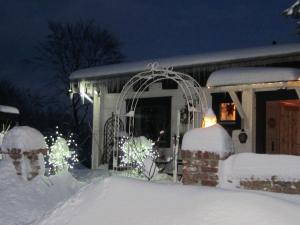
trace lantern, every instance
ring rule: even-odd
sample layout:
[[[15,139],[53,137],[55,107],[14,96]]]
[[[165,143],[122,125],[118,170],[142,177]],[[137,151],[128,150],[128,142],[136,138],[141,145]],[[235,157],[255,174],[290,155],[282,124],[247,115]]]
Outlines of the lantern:
[[[239,133],[238,138],[241,144],[242,143],[243,144],[247,142],[248,136],[245,131],[246,130],[242,129],[240,135]]]
[[[209,108],[206,112],[203,119],[202,124],[202,128],[204,128],[212,126],[216,124],[217,123],[217,119],[215,114],[211,108]]]

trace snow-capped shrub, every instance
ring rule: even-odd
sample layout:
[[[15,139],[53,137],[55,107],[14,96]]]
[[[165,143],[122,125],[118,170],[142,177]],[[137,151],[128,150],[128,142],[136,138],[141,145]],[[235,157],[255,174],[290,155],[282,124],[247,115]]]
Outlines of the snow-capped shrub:
[[[73,137],[73,134],[69,135],[68,138],[64,138],[62,134],[58,131],[58,126],[55,137],[51,136],[48,138],[46,138],[46,140],[50,150],[50,152],[48,156],[48,163],[50,167],[51,171],[51,173],[58,173],[70,169],[68,168],[73,168],[74,164],[78,163],[78,157],[77,159],[76,149],[77,145],[72,137]]]
[[[4,124],[3,127],[1,131],[0,132],[0,149],[1,151],[1,147],[3,140],[3,138],[5,134],[9,128],[10,127],[5,128]],[[0,151],[0,160],[3,159],[3,156]]]
[[[154,147],[154,143],[149,139],[143,136],[139,136],[141,137],[134,137],[130,138],[124,142],[122,146],[122,150],[123,154],[121,158],[121,164],[125,167],[131,167],[139,173],[137,174],[143,174],[146,178],[150,180],[154,175],[156,171],[156,168],[155,161],[158,156],[158,154],[155,148]]]

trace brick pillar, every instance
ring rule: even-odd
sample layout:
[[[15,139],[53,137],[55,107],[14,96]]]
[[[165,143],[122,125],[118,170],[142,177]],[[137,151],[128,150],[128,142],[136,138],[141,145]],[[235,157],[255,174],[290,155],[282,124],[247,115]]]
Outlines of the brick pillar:
[[[22,170],[21,165],[22,155],[21,150],[17,149],[12,149],[8,151],[8,153],[16,170],[17,175],[22,175]]]
[[[205,151],[196,151],[182,150],[183,170],[183,176],[182,180],[183,184],[190,184],[208,186],[216,186],[218,183],[218,172],[220,156],[218,154]]]
[[[31,180],[38,175],[41,168],[41,167],[39,164],[38,154],[40,153],[44,155],[48,154],[47,153],[47,149],[41,149],[24,152],[22,153],[23,152],[19,149],[10,149],[12,150],[8,150],[8,153],[16,170],[17,175],[23,175],[22,173],[22,169],[21,160],[25,158],[29,160],[30,165],[31,169],[30,171],[24,171],[26,172],[27,180]]]

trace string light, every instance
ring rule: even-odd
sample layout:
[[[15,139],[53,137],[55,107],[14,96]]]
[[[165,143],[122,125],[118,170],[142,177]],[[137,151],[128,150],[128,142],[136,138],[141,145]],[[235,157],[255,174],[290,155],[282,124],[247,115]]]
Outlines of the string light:
[[[149,139],[143,136],[139,137],[133,137],[131,138],[121,137],[119,142],[119,146],[121,149],[123,154],[119,157],[121,161],[121,166],[124,167],[132,167],[134,171],[138,174],[141,174],[143,170],[144,172],[145,167],[144,162],[146,158],[151,158],[154,162],[157,157],[158,157],[158,153],[154,147],[154,143]]]
[[[66,140],[63,136],[62,133],[59,132],[59,128],[60,127],[56,126],[56,133],[55,131],[56,136],[55,137],[51,136],[50,137],[46,137],[46,141],[50,150],[49,157],[49,162],[48,162],[51,167],[53,173],[58,173],[62,171],[66,170],[69,168],[73,168],[75,164],[79,162],[78,157],[76,153],[76,149],[77,145],[74,140],[73,137],[73,133],[70,134]]]

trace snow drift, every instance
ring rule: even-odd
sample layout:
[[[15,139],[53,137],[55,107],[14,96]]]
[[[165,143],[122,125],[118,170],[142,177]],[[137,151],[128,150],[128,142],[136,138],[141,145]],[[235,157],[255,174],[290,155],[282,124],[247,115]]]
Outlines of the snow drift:
[[[17,176],[13,164],[8,160],[2,160],[0,163],[0,199],[1,204],[0,211],[0,225],[13,225],[30,224],[35,220],[43,215],[47,211],[68,198],[79,190],[81,184],[77,181],[67,172],[56,176],[52,176],[48,178],[43,176],[38,176],[29,182],[24,180],[19,176]]]
[[[35,223],[35,225],[51,225],[55,224],[64,225],[80,225],[84,224],[93,225],[154,225],[171,225],[175,224],[202,225],[222,224],[231,225],[241,224],[246,225],[280,225],[285,224],[294,225],[298,225],[300,220],[300,198],[295,197],[293,202],[286,199],[282,200],[271,196],[248,192],[228,191],[220,189],[188,186],[184,186],[176,184],[162,184],[152,183],[125,178],[115,177],[110,177],[92,184],[81,190],[77,195],[66,202],[63,206],[58,208],[40,222]]]

